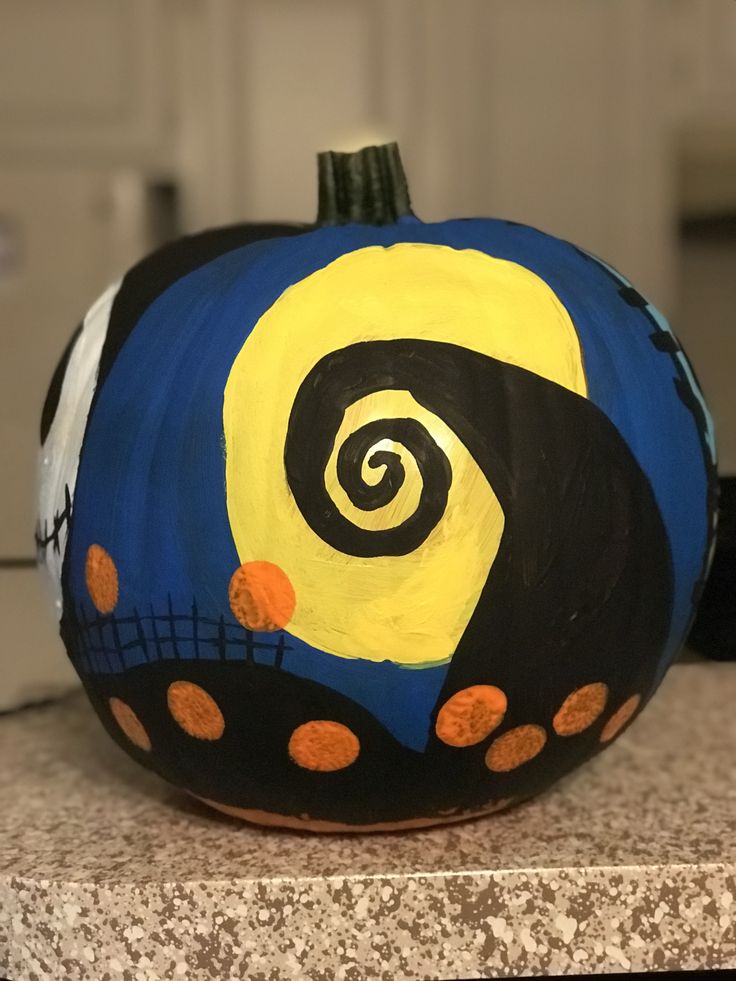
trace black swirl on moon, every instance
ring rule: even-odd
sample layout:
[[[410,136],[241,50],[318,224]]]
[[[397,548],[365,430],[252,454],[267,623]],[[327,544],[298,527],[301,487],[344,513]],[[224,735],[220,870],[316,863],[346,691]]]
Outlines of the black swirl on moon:
[[[625,441],[607,416],[593,402],[525,369],[450,343],[409,338],[358,343],[325,355],[305,377],[292,407],[285,446],[286,477],[300,511],[317,535],[340,551],[357,556],[405,555],[425,540],[439,514],[429,506],[442,495],[446,476],[435,458],[422,476],[427,493],[410,519],[396,528],[379,531],[357,528],[340,513],[325,487],[325,471],[347,407],[368,394],[393,389],[408,392],[419,405],[436,415],[454,434],[484,474],[504,513],[504,531],[485,585],[453,657],[443,697],[466,686],[487,682],[489,657],[494,661],[493,682],[506,690],[525,689],[530,718],[542,712],[525,680],[531,654],[556,663],[556,676],[567,685],[598,680],[596,664],[611,664],[607,680],[613,691],[613,676],[630,681],[640,668],[648,678],[666,640],[672,609],[673,572],[668,540],[652,489]],[[401,479],[396,465],[376,486],[361,491],[347,480],[347,464],[340,478],[356,504],[384,500]],[[632,662],[622,654],[612,625],[625,623]],[[356,479],[360,477],[357,459],[384,430],[378,428],[356,444]],[[647,610],[646,616],[633,617],[634,609]],[[641,677],[638,689],[646,691],[648,682]],[[374,454],[367,463],[385,463]]]
[[[358,527],[345,517],[331,498],[325,482],[326,470],[345,411],[355,402],[368,395],[382,391],[414,389],[411,349],[397,347],[411,342],[366,342],[332,352],[320,360],[301,384],[290,415],[284,457],[288,483],[300,510],[312,530],[335,549],[354,556],[405,555],[420,547],[443,517],[452,480],[451,467],[446,455],[423,424],[412,418],[389,418],[370,421],[349,435],[337,450],[337,475],[341,486],[355,507],[370,513],[395,499],[407,475],[398,451],[372,448],[383,439],[399,444],[412,456],[421,477],[422,489],[415,511],[396,527],[375,530]],[[376,484],[367,483],[361,474],[364,461],[370,468],[386,467]]]
[[[395,498],[405,479],[405,468],[399,453],[388,449],[369,451],[380,441],[388,439],[403,446],[413,457],[422,479],[422,495],[418,510],[423,511],[423,524],[431,529],[438,523],[444,513],[452,477],[450,464],[443,450],[436,444],[428,430],[419,421],[409,418],[395,418],[371,421],[350,434],[338,450],[337,473],[341,485],[353,504],[362,510],[371,511],[384,506]],[[383,466],[385,470],[376,484],[368,484],[362,479],[361,468],[364,460],[373,470]]]

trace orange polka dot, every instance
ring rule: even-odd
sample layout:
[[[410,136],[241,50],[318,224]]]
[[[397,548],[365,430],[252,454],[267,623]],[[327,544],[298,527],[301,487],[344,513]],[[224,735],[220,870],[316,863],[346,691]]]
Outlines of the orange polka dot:
[[[224,718],[215,700],[201,687],[188,681],[175,681],[169,687],[167,693],[167,702],[170,713],[182,729],[194,738],[212,741],[219,739],[223,734],[225,726]]]
[[[616,737],[631,719],[639,707],[642,697],[638,694],[634,694],[621,705],[606,722],[601,733],[600,738],[601,742],[607,742]]]
[[[117,604],[119,592],[118,573],[114,560],[104,548],[97,544],[91,544],[87,551],[85,565],[85,579],[88,592],[96,609],[103,614],[111,613]]]
[[[296,603],[296,599],[293,587],[287,575],[275,564],[265,561],[253,561],[242,564],[232,575],[229,586],[229,600],[232,611],[239,622],[248,629],[262,631],[273,631],[284,627],[292,617]]]
[[[435,728],[438,738],[448,745],[455,747],[464,747],[474,745],[481,741],[501,723],[507,708],[507,698],[503,691],[492,685],[475,685],[458,691],[445,702],[438,714]]]
[[[594,723],[604,710],[608,696],[608,688],[604,683],[596,682],[577,689],[567,696],[553,719],[553,727],[556,733],[561,736],[568,736],[580,733]]]
[[[537,756],[546,743],[547,737],[544,729],[537,725],[530,724],[519,726],[506,732],[492,743],[485,756],[485,762],[488,768],[495,772],[507,772],[527,762]]]
[[[360,750],[359,740],[348,727],[338,722],[322,720],[314,720],[301,725],[294,730],[288,744],[288,752],[294,762],[305,769],[324,772],[340,770],[352,764],[358,757]]]
[[[108,704],[111,712],[119,727],[131,742],[140,749],[147,752],[151,750],[152,746],[148,733],[131,707],[120,699],[116,697],[111,697]]]

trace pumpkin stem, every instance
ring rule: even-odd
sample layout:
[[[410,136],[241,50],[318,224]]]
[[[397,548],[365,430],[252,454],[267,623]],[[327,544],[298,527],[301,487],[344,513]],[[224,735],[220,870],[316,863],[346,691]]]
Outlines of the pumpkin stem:
[[[401,161],[397,143],[393,142],[379,146],[370,146],[351,153],[329,151],[318,153],[318,225],[357,223],[379,225],[391,223],[404,216],[413,216],[405,173]]]

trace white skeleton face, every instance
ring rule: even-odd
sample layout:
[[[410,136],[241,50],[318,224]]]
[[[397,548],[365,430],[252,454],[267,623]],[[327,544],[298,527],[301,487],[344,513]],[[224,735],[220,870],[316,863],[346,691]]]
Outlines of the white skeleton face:
[[[107,289],[86,314],[80,331],[74,341],[65,366],[57,403],[39,455],[38,470],[38,511],[37,544],[39,559],[51,589],[57,616],[61,616],[62,604],[61,573],[66,546],[79,460],[88,415],[97,380],[100,357],[107,332],[112,304],[120,286],[120,281]]]

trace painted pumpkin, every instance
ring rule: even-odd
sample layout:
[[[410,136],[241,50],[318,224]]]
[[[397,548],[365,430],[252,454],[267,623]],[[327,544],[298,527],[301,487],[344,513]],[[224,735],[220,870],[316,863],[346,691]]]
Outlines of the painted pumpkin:
[[[426,225],[412,215],[397,149],[393,146],[320,156],[320,219],[315,226],[235,226],[183,238],[144,260],[97,300],[76,332],[55,375],[43,413],[38,549],[54,588],[63,642],[107,731],[140,763],[222,811],[264,823],[324,830],[414,827],[494,811],[537,793],[613,741],[644,707],[684,639],[706,574],[714,527],[714,451],[711,421],[689,363],[663,317],[617,272],[580,248],[514,222],[471,218]]]

